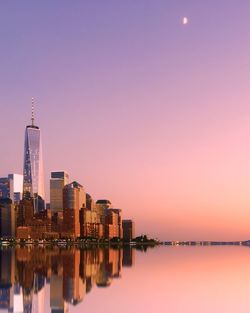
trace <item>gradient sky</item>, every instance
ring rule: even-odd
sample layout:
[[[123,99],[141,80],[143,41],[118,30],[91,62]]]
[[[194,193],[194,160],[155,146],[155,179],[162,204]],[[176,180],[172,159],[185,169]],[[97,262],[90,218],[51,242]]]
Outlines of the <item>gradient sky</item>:
[[[95,199],[106,198],[123,210],[123,217],[135,219],[137,233],[145,233],[163,239],[208,239],[250,239],[250,91],[249,87],[250,71],[250,0],[107,0],[69,1],[64,0],[22,1],[1,1],[0,6],[0,138],[1,145],[0,166],[0,177],[12,172],[22,173],[23,159],[24,129],[30,121],[31,96],[36,99],[36,122],[42,129],[47,198],[49,194],[48,185],[50,171],[63,169],[68,171],[72,180],[78,180]],[[184,15],[189,19],[189,25],[182,25],[181,20]]]

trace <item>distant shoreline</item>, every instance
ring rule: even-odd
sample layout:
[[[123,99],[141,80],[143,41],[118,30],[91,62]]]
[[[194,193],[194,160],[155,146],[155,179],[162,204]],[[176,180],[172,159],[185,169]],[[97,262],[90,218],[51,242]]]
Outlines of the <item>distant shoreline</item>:
[[[236,245],[238,246],[242,245],[246,246],[250,246],[250,241],[166,241],[162,244],[169,246],[220,246],[231,245],[229,246]]]
[[[71,246],[80,247],[108,247],[106,246],[115,247],[122,247],[126,246],[135,247],[140,247],[145,246],[152,247],[161,245],[168,246],[250,246],[250,240],[244,241],[157,241],[152,239],[145,241],[134,241],[126,242],[121,240],[119,241],[106,240],[84,239],[79,240],[65,239],[54,240],[50,239],[42,240],[36,240],[28,239],[24,240],[8,239],[0,239],[0,248],[2,247],[37,246],[44,246],[67,247],[73,247]]]

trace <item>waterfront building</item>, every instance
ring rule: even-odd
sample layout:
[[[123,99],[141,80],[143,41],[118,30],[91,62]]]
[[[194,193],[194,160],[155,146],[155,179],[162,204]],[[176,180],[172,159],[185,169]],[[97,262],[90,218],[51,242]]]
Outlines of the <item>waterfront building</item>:
[[[118,226],[117,224],[118,230],[118,236],[119,238],[123,238],[122,222],[122,218],[121,214],[122,210],[120,209],[116,209],[115,208],[111,209],[111,210],[118,215]]]
[[[34,218],[34,211],[33,200],[31,199],[24,199],[22,200],[21,200],[17,208],[17,226],[25,226],[30,225],[30,224]]]
[[[103,238],[103,225],[100,224],[100,221],[96,211],[91,210],[86,208],[81,208],[80,213],[80,229],[81,237]]]
[[[122,223],[123,233],[123,237],[124,241],[127,241],[128,242],[132,240],[135,236],[135,229],[134,222],[131,220],[123,220]]]
[[[18,226],[16,230],[16,238],[19,239],[27,239],[31,237],[31,227],[27,226]]]
[[[86,208],[90,210],[94,210],[95,208],[95,203],[93,199],[90,194],[86,193]]]
[[[17,215],[17,224],[16,237],[19,239],[23,239],[27,238],[38,239],[54,237],[58,237],[58,234],[51,233],[52,229],[51,220],[51,210],[46,210],[34,213],[34,204],[32,199],[23,199],[18,206]]]
[[[120,218],[119,217],[119,213],[113,209],[107,209],[105,213],[105,223],[104,227],[105,231],[105,238],[109,239],[116,238],[120,237],[120,231],[119,222]]]
[[[57,171],[55,172],[51,172],[50,187],[50,208],[52,212],[52,214],[58,212],[63,212],[63,187],[69,183],[69,176],[67,172],[63,171]]]
[[[79,213],[81,208],[86,207],[86,195],[83,186],[78,183],[79,182],[74,181],[64,187],[63,192],[63,236],[76,238],[80,236],[80,217]]]
[[[34,203],[34,214],[45,209],[45,202],[44,181],[43,166],[42,151],[41,132],[39,127],[34,125],[34,113],[33,100],[32,103],[32,112],[31,125],[26,126],[25,135],[24,153],[23,184],[23,198],[27,199],[31,198]]]
[[[15,236],[15,229],[16,225],[15,216],[15,207],[11,199],[5,198],[7,199],[0,199],[0,237],[7,238],[14,238]]]
[[[0,198],[10,198],[14,204],[18,204],[22,198],[23,186],[23,175],[15,174],[9,174],[8,177],[4,177],[0,178]]]
[[[101,199],[96,201],[95,209],[97,213],[101,223],[104,225],[105,223],[105,219],[106,213],[109,208],[112,208],[112,205],[110,201],[105,199]]]
[[[14,202],[12,203],[17,204],[21,201],[23,192],[23,175],[17,174],[9,174],[8,177],[10,188],[10,199]]]
[[[10,198],[10,194],[9,179],[7,177],[4,177],[0,178],[0,198],[3,199]]]

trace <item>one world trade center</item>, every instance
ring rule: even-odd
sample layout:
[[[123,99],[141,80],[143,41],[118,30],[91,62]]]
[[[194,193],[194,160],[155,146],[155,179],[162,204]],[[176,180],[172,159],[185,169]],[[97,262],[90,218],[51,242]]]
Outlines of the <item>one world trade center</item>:
[[[41,132],[39,127],[34,125],[34,103],[32,98],[32,112],[31,125],[26,126],[25,134],[24,155],[24,162],[23,175],[24,179],[23,184],[23,199],[32,199],[34,204],[34,212],[35,214],[44,210],[45,210],[45,202],[44,181],[43,164],[42,153]]]

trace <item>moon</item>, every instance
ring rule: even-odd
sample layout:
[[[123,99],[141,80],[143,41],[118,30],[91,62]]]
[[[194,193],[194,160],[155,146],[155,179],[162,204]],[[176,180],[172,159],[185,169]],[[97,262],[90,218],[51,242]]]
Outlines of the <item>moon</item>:
[[[182,24],[185,25],[189,23],[187,22],[189,22],[187,17],[183,17],[182,20]]]

